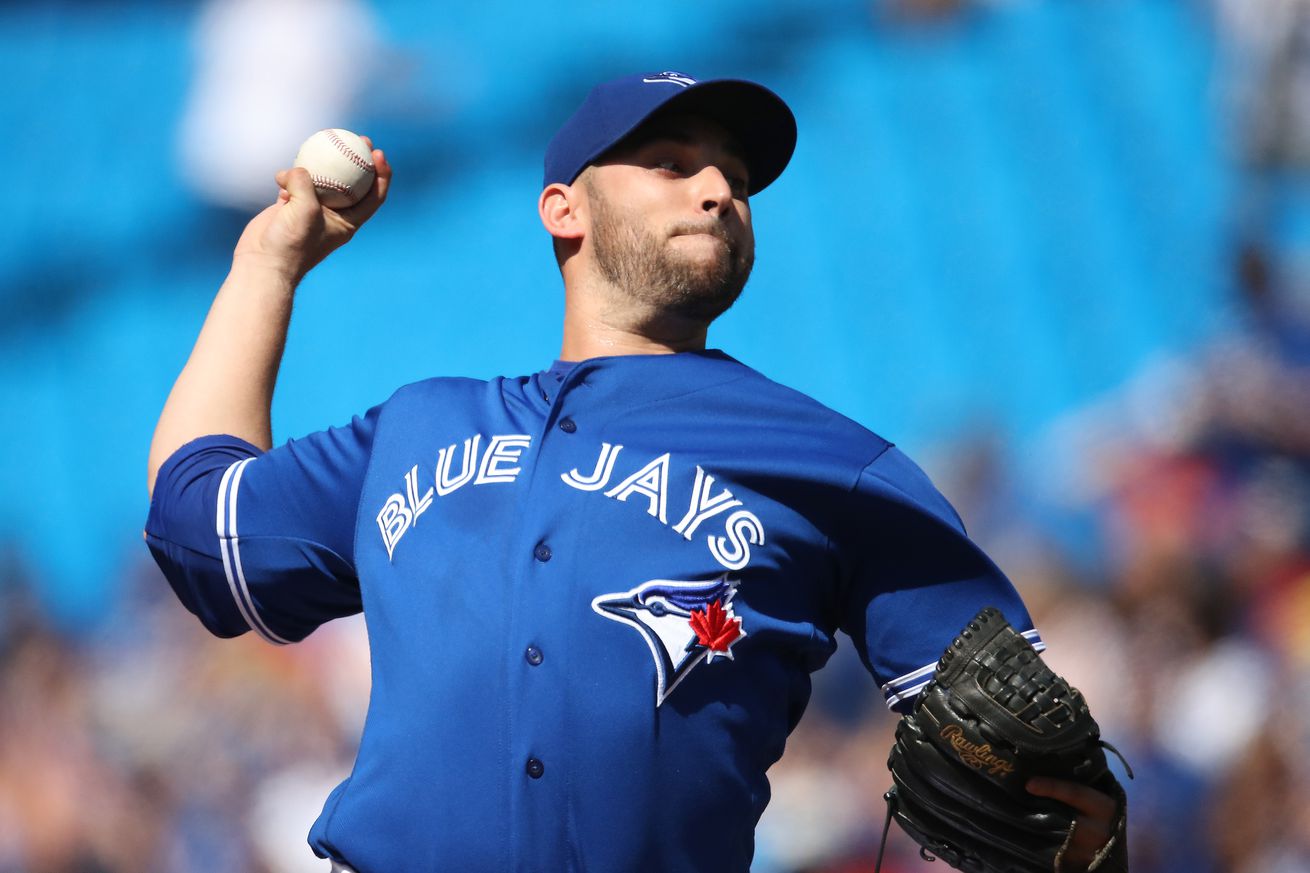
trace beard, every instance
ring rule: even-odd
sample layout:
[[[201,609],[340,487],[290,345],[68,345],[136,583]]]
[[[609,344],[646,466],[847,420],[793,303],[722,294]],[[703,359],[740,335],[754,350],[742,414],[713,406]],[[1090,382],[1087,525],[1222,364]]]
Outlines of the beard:
[[[650,229],[639,212],[624,209],[608,200],[587,180],[588,193],[593,213],[592,237],[597,264],[604,277],[631,300],[645,304],[660,312],[708,323],[726,311],[739,297],[749,277],[753,264],[753,247],[734,239],[721,223],[710,217],[699,223],[685,222],[668,227],[663,235]],[[674,234],[709,233],[720,241],[713,258],[695,257],[674,250],[668,243]]]

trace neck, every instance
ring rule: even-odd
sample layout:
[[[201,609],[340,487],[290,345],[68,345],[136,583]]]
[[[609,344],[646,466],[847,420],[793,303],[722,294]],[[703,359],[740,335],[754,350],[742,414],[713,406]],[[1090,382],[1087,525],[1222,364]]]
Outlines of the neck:
[[[566,299],[561,360],[579,361],[591,358],[624,355],[670,354],[686,351],[703,350],[706,346],[708,323],[665,311],[622,300],[621,295],[601,294],[570,286],[566,283]]]

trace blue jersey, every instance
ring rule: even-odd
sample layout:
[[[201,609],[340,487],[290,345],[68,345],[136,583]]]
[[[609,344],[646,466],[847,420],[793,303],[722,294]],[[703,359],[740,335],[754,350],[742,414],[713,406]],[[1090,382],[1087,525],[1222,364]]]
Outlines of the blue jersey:
[[[372,657],[372,697],[354,773],[329,796],[309,839],[314,850],[366,873],[405,871],[746,871],[752,855],[754,827],[770,796],[766,774],[808,702],[811,676],[834,652],[838,631],[847,633],[891,706],[905,703],[924,685],[944,647],[983,604],[997,605],[1020,631],[1032,624],[1011,583],[968,538],[955,511],[905,455],[870,431],[720,353],[707,352],[594,359],[527,377],[486,381],[446,378],[412,384],[354,422],[263,452],[232,436],[205,437],[180,448],[160,470],[147,526],[148,543],[179,598],[214,633],[228,637],[252,630],[274,643],[298,641],[326,620],[364,610]]]

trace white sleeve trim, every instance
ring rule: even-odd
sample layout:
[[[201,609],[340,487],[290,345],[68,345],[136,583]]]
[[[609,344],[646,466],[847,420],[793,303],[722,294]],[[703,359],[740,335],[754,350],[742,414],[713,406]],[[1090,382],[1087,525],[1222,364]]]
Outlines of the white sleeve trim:
[[[246,581],[241,561],[237,525],[237,497],[240,481],[245,468],[254,458],[248,458],[228,466],[220,483],[217,501],[216,526],[225,574],[235,602],[247,625],[267,641],[281,646],[292,642],[274,633],[264,622],[256,609]]]
[[[888,707],[891,708],[903,701],[911,699],[919,694],[932,678],[938,663],[935,661],[896,678],[881,686]],[[1031,643],[1036,651],[1041,652],[1045,650],[1046,646],[1036,628],[1020,634]]]

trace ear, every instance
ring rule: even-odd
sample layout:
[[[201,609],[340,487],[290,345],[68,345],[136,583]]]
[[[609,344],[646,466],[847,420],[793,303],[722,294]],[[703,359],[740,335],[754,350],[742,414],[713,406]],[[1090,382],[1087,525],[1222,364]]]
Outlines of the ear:
[[[554,238],[564,240],[580,240],[586,231],[577,208],[581,205],[581,193],[580,188],[559,183],[552,183],[543,190],[539,198],[539,215],[544,227]]]

